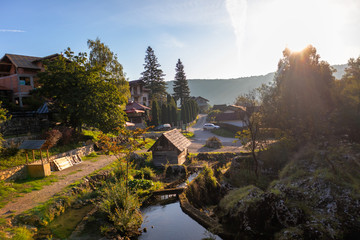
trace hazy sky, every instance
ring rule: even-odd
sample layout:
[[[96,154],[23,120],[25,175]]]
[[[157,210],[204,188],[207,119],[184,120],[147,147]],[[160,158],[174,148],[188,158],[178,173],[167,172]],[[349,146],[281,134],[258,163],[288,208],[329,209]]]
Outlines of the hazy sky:
[[[358,57],[360,53],[360,0],[203,0],[66,0],[23,0],[0,0],[1,17],[0,26],[0,56],[9,53],[43,57],[50,54],[62,52],[65,48],[70,47],[76,52],[87,51],[86,40],[98,37],[116,53],[129,79],[134,80],[139,78],[143,69],[144,57],[147,46],[152,46],[166,76],[166,81],[174,78],[177,59],[182,59],[188,79],[201,78],[231,78],[254,75],[259,75],[274,71],[285,47],[295,50],[300,50],[308,44],[314,45],[323,59],[332,64],[344,64],[351,57]]]

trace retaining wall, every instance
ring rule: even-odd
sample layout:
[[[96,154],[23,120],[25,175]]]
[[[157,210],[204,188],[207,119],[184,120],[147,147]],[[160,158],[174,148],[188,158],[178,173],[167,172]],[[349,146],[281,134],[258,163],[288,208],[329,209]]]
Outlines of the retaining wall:
[[[27,178],[27,169],[25,163],[24,165],[18,166],[8,169],[0,171],[0,181],[7,180],[18,180]],[[54,160],[55,159],[67,156],[78,155],[81,157],[85,156],[93,152],[94,152],[94,144],[93,144],[82,147],[59,154],[50,157],[50,161]],[[32,163],[38,164],[42,163],[41,162],[41,160],[38,160]]]

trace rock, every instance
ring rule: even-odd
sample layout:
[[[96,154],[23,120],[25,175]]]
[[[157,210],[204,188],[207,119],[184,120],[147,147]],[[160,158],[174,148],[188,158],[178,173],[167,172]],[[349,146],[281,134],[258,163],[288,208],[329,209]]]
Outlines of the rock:
[[[143,232],[147,232],[147,228],[145,227],[143,230]]]

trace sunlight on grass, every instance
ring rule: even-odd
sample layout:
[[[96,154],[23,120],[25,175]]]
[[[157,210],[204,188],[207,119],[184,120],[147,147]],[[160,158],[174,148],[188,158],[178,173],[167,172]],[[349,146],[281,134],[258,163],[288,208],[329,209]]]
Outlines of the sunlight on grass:
[[[3,206],[14,198],[18,197],[23,195],[20,193],[29,193],[33,191],[37,191],[42,189],[45,186],[50,185],[55,182],[59,180],[57,176],[53,175],[43,178],[28,178],[24,180],[13,181],[7,182],[1,181],[0,184],[0,208],[4,207]]]

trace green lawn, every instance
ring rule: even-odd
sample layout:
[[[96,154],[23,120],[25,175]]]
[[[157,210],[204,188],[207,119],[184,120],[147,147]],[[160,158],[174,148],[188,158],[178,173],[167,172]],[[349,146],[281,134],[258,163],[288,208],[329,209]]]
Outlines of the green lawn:
[[[218,128],[220,129],[215,129],[211,130],[211,132],[219,136],[224,137],[233,138],[235,137],[235,133],[223,128]]]
[[[58,177],[54,175],[50,175],[50,176],[42,178],[28,178],[24,180],[12,181],[7,182],[3,181],[0,181],[0,208],[1,208],[7,203],[13,199],[13,198],[18,197],[25,193],[28,193],[34,191],[41,190],[44,186],[49,185],[53,183],[58,181]]]

